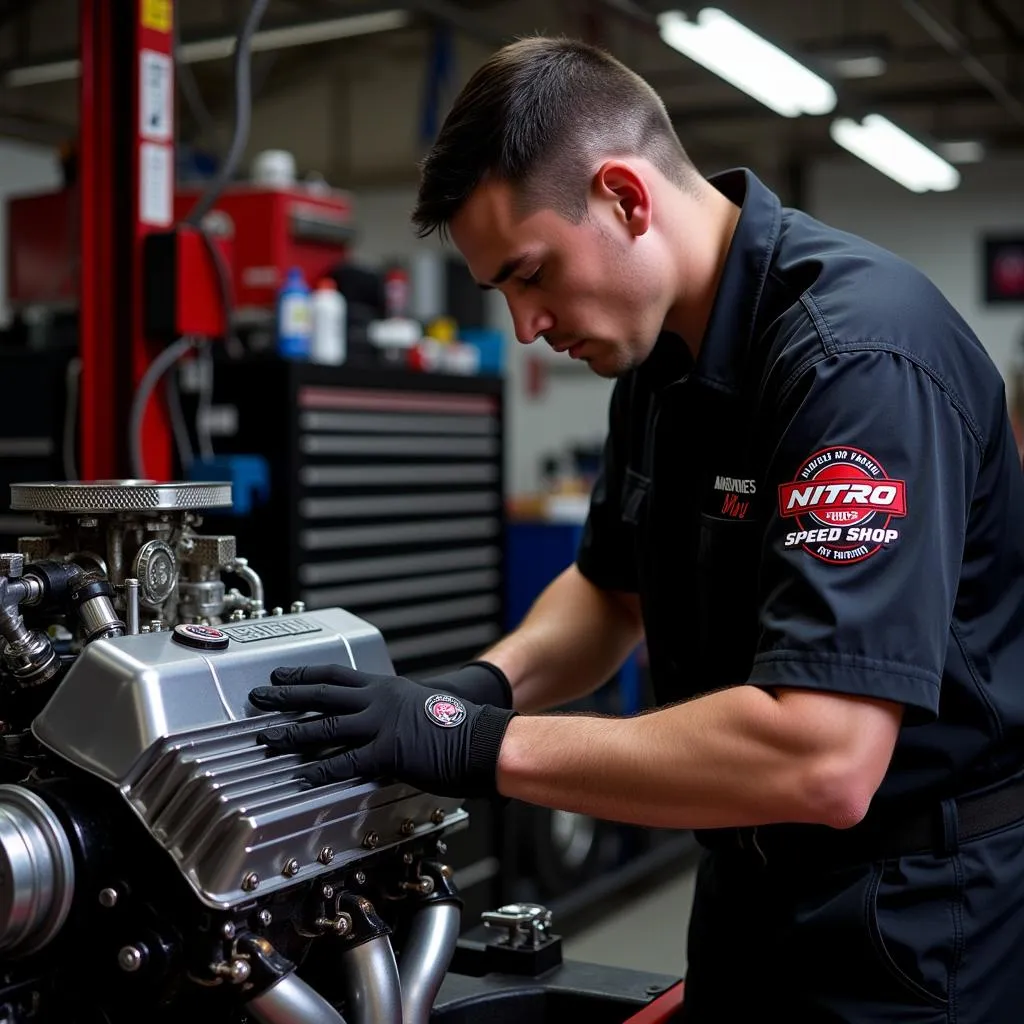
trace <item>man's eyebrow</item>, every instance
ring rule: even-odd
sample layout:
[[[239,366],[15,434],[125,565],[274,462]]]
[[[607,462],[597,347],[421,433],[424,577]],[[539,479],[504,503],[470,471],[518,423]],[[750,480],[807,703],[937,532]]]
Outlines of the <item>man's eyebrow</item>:
[[[478,283],[478,287],[483,290],[489,290],[503,283],[529,258],[528,254],[522,254],[505,261],[498,270],[490,283]]]

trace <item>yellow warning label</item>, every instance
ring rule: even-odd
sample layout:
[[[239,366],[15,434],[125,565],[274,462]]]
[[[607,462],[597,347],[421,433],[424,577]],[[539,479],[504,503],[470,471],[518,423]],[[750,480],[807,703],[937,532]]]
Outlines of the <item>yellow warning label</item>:
[[[172,0],[141,0],[141,23],[142,27],[165,33],[170,33],[172,26]]]

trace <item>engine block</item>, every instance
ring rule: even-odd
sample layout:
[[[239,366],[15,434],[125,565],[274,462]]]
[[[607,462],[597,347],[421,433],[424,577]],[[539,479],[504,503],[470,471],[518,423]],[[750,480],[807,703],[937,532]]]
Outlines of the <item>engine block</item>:
[[[277,892],[359,860],[368,850],[381,849],[451,827],[466,817],[459,800],[430,796],[403,784],[361,779],[306,790],[295,779],[295,768],[309,758],[299,755],[273,756],[255,741],[258,730],[301,716],[257,711],[246,699],[250,688],[266,682],[277,665],[339,664],[384,674],[394,671],[378,630],[338,608],[201,630],[197,641],[186,624],[165,632],[96,642],[83,652],[31,729],[39,741],[56,755],[117,788],[155,840],[173,858],[199,899],[208,906],[226,909],[251,899],[252,894]]]

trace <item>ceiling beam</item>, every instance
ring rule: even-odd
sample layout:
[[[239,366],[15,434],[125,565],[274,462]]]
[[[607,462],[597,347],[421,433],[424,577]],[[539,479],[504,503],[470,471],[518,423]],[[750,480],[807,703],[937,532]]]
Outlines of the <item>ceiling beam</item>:
[[[959,60],[962,65],[992,96],[1003,108],[1008,115],[1020,124],[1024,126],[1024,103],[1010,91],[1004,83],[981,61],[973,50],[970,42],[956,26],[946,21],[923,0],[901,0],[902,6],[938,44]]]
[[[372,15],[410,7],[401,0],[369,0],[357,3],[347,3],[334,1],[331,6],[334,11],[334,18],[356,17],[364,15]],[[184,34],[177,45],[186,47],[223,40],[226,44],[223,60],[231,60],[233,46],[228,46],[227,42],[237,37],[238,25],[225,23],[215,29],[205,28],[199,36]],[[76,60],[81,56],[76,49],[32,54],[28,60],[9,61],[0,63],[0,76],[18,67],[65,63]],[[261,23],[259,33],[270,33],[281,30],[294,29],[320,25],[328,18],[321,16],[314,17],[282,19]]]

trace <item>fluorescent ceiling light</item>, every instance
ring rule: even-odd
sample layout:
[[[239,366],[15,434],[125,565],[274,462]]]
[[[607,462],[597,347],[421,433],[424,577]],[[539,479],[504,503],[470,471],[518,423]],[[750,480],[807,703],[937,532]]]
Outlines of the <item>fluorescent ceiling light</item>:
[[[349,16],[336,19],[258,31],[252,38],[252,52],[261,52],[324,42],[361,35],[373,34],[405,27],[410,22],[410,13],[404,10],[392,10],[376,13]],[[182,59],[190,63],[226,58],[234,53],[235,37],[215,39],[182,44],[180,50]]]
[[[957,140],[942,143],[937,146],[938,151],[945,159],[954,164],[980,163],[985,157],[985,146],[978,140]]]
[[[718,9],[707,8],[700,11],[694,22],[678,11],[664,12],[658,16],[659,32],[664,42],[783,116],[794,117],[804,114],[825,115],[836,107],[836,92],[830,84],[788,55]]]
[[[844,79],[858,79],[878,77],[886,73],[887,67],[886,61],[882,57],[875,55],[864,55],[838,58],[834,60],[833,65],[835,72]]]
[[[251,39],[251,52],[263,52],[394,30],[404,27],[411,21],[409,11],[397,9],[258,31]],[[11,69],[4,77],[4,86],[15,88],[72,79],[79,77],[81,66],[79,59],[71,59]],[[234,53],[236,38],[231,35],[217,38],[182,44],[179,53],[182,60],[191,63],[228,58]]]
[[[860,122],[847,118],[839,118],[833,121],[830,130],[831,137],[837,144],[910,190],[916,192],[953,190],[960,184],[960,174],[951,164],[881,115],[869,114]]]

